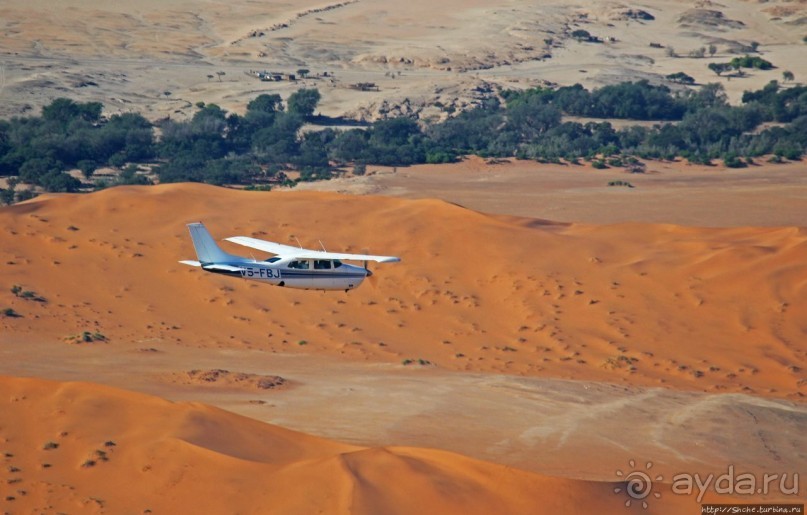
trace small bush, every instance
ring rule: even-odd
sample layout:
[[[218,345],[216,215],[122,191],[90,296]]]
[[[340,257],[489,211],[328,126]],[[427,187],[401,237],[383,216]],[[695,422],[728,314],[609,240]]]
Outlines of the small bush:
[[[69,342],[80,343],[90,343],[98,341],[107,341],[107,337],[99,332],[95,332],[85,331],[79,335],[75,335],[64,338]]]
[[[607,185],[610,186],[621,186],[630,188],[634,188],[634,186],[629,182],[620,180],[617,180],[613,181],[609,181]]]
[[[43,449],[46,450],[51,450],[59,448],[59,444],[55,442],[51,441],[50,441],[43,445]]]
[[[596,160],[592,161],[592,167],[596,169],[607,169],[608,167],[604,161],[602,160]]]
[[[10,308],[7,308],[3,309],[2,314],[6,317],[10,318],[14,318],[21,317],[21,315],[17,313],[14,309]]]

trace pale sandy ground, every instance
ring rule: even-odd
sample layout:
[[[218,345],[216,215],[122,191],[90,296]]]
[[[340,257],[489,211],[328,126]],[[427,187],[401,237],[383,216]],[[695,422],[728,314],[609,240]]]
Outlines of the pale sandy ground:
[[[436,368],[415,368],[375,362],[364,363],[317,356],[244,349],[204,349],[157,343],[147,351],[138,343],[77,347],[52,345],[21,337],[10,337],[0,348],[0,373],[44,377],[65,381],[92,381],[181,401],[205,402],[256,419],[300,431],[353,444],[377,446],[406,445],[444,449],[480,459],[553,476],[602,481],[617,481],[615,473],[632,459],[652,462],[655,471],[670,479],[675,473],[723,473],[732,463],[753,474],[778,470],[805,473],[805,405],[738,394],[710,395],[666,389],[482,373],[454,373]],[[203,370],[222,369],[246,374],[282,376],[290,386],[266,390],[250,384],[175,381],[191,369]]]
[[[693,2],[650,0],[637,4],[613,1],[584,4],[561,0],[538,4],[526,0],[429,2],[422,0],[403,3],[390,0],[329,2],[306,0],[301,2],[193,1],[106,3],[88,0],[43,1],[6,0],[0,8],[0,115],[30,113],[57,96],[102,101],[110,112],[137,110],[151,118],[188,116],[196,101],[215,102],[230,110],[242,110],[247,101],[262,92],[277,92],[285,95],[303,85],[320,87],[324,95],[322,113],[363,118],[419,112],[423,118],[440,118],[440,109],[427,106],[436,100],[459,109],[480,100],[479,87],[523,88],[550,82],[564,85],[579,82],[590,88],[629,79],[661,80],[667,74],[685,70],[700,83],[720,81],[736,102],[744,90],[756,89],[790,69],[799,82],[807,77],[803,38],[807,33],[803,2]],[[736,48],[758,41],[761,55],[778,66],[775,70],[750,72],[744,79],[717,78],[707,67],[708,62],[725,62],[735,55]],[[247,69],[295,72],[299,68],[336,73],[336,78],[279,84],[262,83],[243,74]],[[695,9],[719,11],[725,18],[715,26],[696,16],[694,22],[681,19]],[[569,33],[580,28],[607,41],[601,44],[576,42]],[[714,57],[689,58],[689,51],[714,44],[718,50]],[[357,92],[347,87],[356,82],[376,82],[380,92]],[[625,16],[630,9],[642,9],[657,19],[640,22]],[[680,57],[668,57],[667,47],[672,47]],[[662,44],[665,48],[650,48],[650,43]]]
[[[799,227],[713,229],[636,223],[605,225],[565,224],[475,212],[440,201],[311,192],[244,192],[197,185],[116,188],[88,195],[48,196],[0,210],[0,307],[12,307],[21,318],[0,318],[3,374],[99,382],[175,399],[209,402],[258,419],[361,446],[407,445],[437,448],[557,477],[612,482],[629,461],[651,462],[667,482],[676,473],[721,473],[731,465],[751,473],[804,473],[805,315],[802,299],[807,285],[807,237]],[[203,219],[218,238],[242,233],[287,242],[296,237],[307,245],[321,238],[328,248],[400,254],[402,263],[377,267],[374,282],[348,294],[292,291],[211,275],[175,263],[194,256],[183,223]],[[267,391],[249,385],[176,380],[191,370],[212,370],[286,378],[289,385]],[[612,493],[613,484],[574,483],[548,500],[589,499],[603,512],[620,513],[624,499]],[[694,499],[670,494],[653,504],[658,512],[681,513]],[[71,337],[86,331],[103,333],[108,341],[77,345]],[[175,436],[132,423],[152,441],[173,443]],[[14,297],[9,288],[16,283],[46,299],[41,302]],[[452,505],[461,513],[464,504],[448,494],[428,503]],[[382,467],[388,454],[372,450],[367,467]],[[396,503],[396,490],[378,489],[376,501]],[[464,458],[452,457],[452,473],[467,474]],[[100,483],[112,503],[120,494],[112,483]],[[431,364],[403,366],[403,359],[427,359]],[[52,494],[32,496],[38,502],[56,498]],[[86,405],[114,405],[86,398]],[[173,474],[159,480],[180,485]],[[327,464],[309,474],[328,474]],[[289,489],[290,503],[301,496]],[[84,472],[74,464],[69,474]]]
[[[439,198],[479,211],[544,219],[560,222],[605,223],[639,222],[707,227],[761,227],[804,226],[807,220],[807,163],[802,161],[771,165],[764,158],[758,159],[758,164],[742,169],[727,169],[718,163],[709,167],[676,162],[647,161],[645,174],[631,174],[620,168],[598,170],[583,162],[579,165],[557,165],[511,160],[491,164],[486,160],[471,156],[457,164],[416,166],[403,168],[368,167],[368,174],[361,177],[345,177],[325,182],[303,183],[297,186],[298,190],[329,191],[358,194],[376,194],[418,199]],[[635,188],[607,186],[610,181],[629,181]]]

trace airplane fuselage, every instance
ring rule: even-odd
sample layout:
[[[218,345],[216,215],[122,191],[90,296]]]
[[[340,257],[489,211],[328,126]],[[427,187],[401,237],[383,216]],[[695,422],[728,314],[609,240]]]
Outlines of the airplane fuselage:
[[[364,268],[343,263],[337,260],[309,260],[293,259],[291,260],[282,260],[272,263],[264,261],[242,261],[226,263],[228,269],[222,269],[222,263],[207,265],[202,263],[201,267],[206,271],[245,279],[258,281],[278,286],[301,289],[330,290],[349,290],[358,287],[370,273]]]

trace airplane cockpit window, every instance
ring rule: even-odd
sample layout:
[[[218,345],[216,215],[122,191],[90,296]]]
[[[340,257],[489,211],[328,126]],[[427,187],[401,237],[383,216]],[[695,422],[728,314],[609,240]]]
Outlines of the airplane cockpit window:
[[[339,260],[334,260],[333,263],[333,268],[339,268],[341,265],[342,267],[342,262]]]
[[[309,265],[307,260],[295,260],[290,262],[289,261],[288,268],[297,269],[308,269]]]
[[[314,263],[314,269],[320,269],[322,270],[331,268],[331,261],[327,260],[315,260]]]
[[[280,260],[281,258],[277,256],[273,257],[272,257],[264,261],[270,263],[274,263]]]

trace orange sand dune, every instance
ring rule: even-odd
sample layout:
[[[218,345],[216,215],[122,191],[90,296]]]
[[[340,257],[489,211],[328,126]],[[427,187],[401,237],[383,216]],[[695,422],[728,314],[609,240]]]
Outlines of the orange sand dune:
[[[168,402],[161,399],[87,383],[65,383],[4,377],[0,381],[0,510],[9,513],[280,513],[284,514],[341,513],[365,514],[458,513],[631,513],[623,507],[625,497],[613,494],[614,484],[550,478],[441,451],[412,448],[363,448],[328,441],[262,423],[202,404]],[[686,499],[668,499],[664,513],[674,513]]]
[[[807,231],[798,227],[713,229],[643,224],[586,225],[487,215],[435,200],[409,200],[312,192],[248,192],[188,184],[117,188],[88,195],[48,196],[0,210],[0,309],[13,308],[21,317],[0,317],[1,332],[47,338],[67,346],[69,337],[88,331],[107,338],[93,345],[119,345],[130,342],[143,346],[170,344],[252,347],[280,352],[323,353],[354,359],[399,362],[422,359],[440,368],[667,386],[706,391],[728,391],[800,399],[807,393],[805,337],[807,330]],[[176,262],[195,257],[184,223],[203,220],[217,239],[240,234],[316,247],[321,239],[328,249],[401,255],[403,263],[379,266],[373,283],[347,294],[287,290],[204,273]],[[14,296],[9,289],[16,283],[42,297],[44,302]],[[246,249],[227,245],[230,252],[244,254]]]

